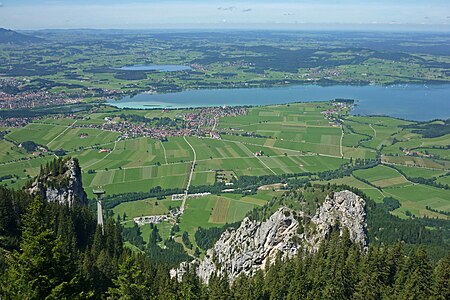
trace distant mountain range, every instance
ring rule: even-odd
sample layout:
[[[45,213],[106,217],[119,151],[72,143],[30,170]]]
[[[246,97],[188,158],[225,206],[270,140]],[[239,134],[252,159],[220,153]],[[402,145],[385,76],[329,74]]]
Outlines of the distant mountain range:
[[[10,43],[11,44],[19,44],[34,43],[41,42],[44,40],[43,39],[36,37],[19,33],[15,31],[2,28],[0,28],[0,44]]]

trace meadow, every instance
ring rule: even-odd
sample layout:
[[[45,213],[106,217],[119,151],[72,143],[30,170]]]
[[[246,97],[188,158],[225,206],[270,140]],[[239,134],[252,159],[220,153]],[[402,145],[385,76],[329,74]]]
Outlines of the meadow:
[[[405,176],[413,178],[421,177],[439,184],[449,184],[450,163],[447,159],[449,150],[444,148],[450,144],[449,135],[431,138],[425,138],[408,127],[414,122],[385,117],[354,116],[347,114],[347,110],[335,113],[332,118],[326,118],[323,112],[335,109],[330,102],[317,102],[255,107],[249,108],[247,115],[220,118],[217,128],[221,135],[221,139],[213,139],[207,136],[170,137],[165,141],[145,137],[121,138],[120,133],[101,129],[106,118],[121,122],[120,114],[135,116],[181,118],[187,110],[121,110],[106,106],[91,112],[81,112],[74,116],[39,119],[22,128],[3,128],[8,132],[0,143],[0,177],[13,175],[0,183],[19,188],[39,172],[40,165],[56,157],[53,151],[62,149],[69,155],[78,158],[82,167],[84,188],[91,199],[93,188],[101,187],[110,195],[133,192],[146,192],[155,187],[186,189],[195,151],[196,161],[191,186],[212,185],[219,181],[231,182],[232,178],[247,176],[310,174],[313,182],[324,183],[328,181],[317,181],[316,174],[335,170],[359,160],[374,160],[379,156],[382,163],[370,169],[354,170],[352,174],[330,180],[331,183],[346,184],[361,190],[377,202],[382,202],[384,198],[390,196],[399,200],[403,206],[393,213],[405,218],[407,211],[419,216],[446,217],[424,209],[428,205],[437,210],[449,211],[450,190],[410,182]],[[241,220],[248,211],[270,199],[268,191],[260,191],[255,195],[244,197],[234,194],[213,195],[197,199],[188,199],[185,214],[180,221],[181,231],[187,231],[192,239],[197,227],[219,226]],[[167,213],[168,208],[181,205],[175,201],[147,199],[134,202],[120,204],[113,209],[114,213],[128,216],[127,223],[135,216]],[[18,145],[25,141],[32,141],[48,148],[48,152],[37,154],[28,153]],[[437,156],[406,155],[403,149],[428,150]],[[342,119],[342,124],[337,123],[333,117]],[[167,233],[167,225],[162,225]]]

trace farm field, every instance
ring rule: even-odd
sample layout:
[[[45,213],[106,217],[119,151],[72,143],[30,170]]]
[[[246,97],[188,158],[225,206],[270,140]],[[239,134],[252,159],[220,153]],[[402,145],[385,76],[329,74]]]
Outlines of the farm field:
[[[22,158],[26,158],[31,157],[24,150],[17,147],[12,143],[8,141],[4,140],[0,141],[0,163],[5,162],[11,161],[18,160]]]
[[[316,183],[323,184],[327,184],[328,182],[331,184],[343,185],[347,185],[358,189],[365,193],[366,195],[376,202],[380,203],[384,200],[384,196],[381,190],[374,187],[364,182],[363,182],[352,176],[347,176],[345,177],[328,181],[316,181]]]
[[[384,194],[398,199],[401,203],[401,207],[394,211],[395,214],[406,218],[406,212],[408,211],[417,216],[424,216],[444,218],[448,218],[447,216],[429,211],[424,208],[429,205],[431,208],[443,211],[450,211],[449,191],[444,190],[429,186],[419,184],[406,187],[395,187],[383,189]]]
[[[450,170],[450,161],[446,160],[431,159],[425,157],[403,156],[382,156],[382,162],[384,162],[398,166],[404,166],[424,168],[428,169],[441,170]]]
[[[436,181],[439,183],[446,185],[449,185],[450,187],[450,176],[442,176],[444,177],[439,177]]]
[[[255,207],[262,206],[275,196],[280,194],[283,192],[265,191],[259,191],[257,194],[249,196],[245,196],[234,194],[223,194],[219,196],[213,195],[208,196],[195,199],[188,199],[186,210],[180,220],[180,230],[188,232],[192,243],[195,243],[193,237],[198,227],[206,228],[223,226],[227,223],[232,223],[241,221],[249,211]]]
[[[385,197],[392,197],[400,201],[401,207],[393,211],[392,213],[402,218],[408,218],[407,213],[413,214],[416,216],[424,216],[442,218],[448,218],[447,216],[427,210],[426,206],[442,211],[449,211],[450,207],[450,191],[421,184],[397,184],[386,186],[382,188],[377,188],[359,180],[352,176],[342,178],[329,181],[332,184],[344,184],[359,189],[376,202],[382,203]],[[365,179],[372,178],[379,180],[380,176],[380,168],[371,172],[362,173]],[[437,180],[444,184],[449,181],[447,177],[442,177]],[[384,182],[394,181],[396,177],[391,177]],[[329,182],[316,181],[316,183],[324,184]]]
[[[33,141],[38,144],[44,145],[48,144],[58,137],[62,133],[68,129],[68,127],[63,125],[44,124],[38,123],[31,123],[22,128],[16,128],[6,135],[8,139],[20,144],[21,143],[27,141]]]
[[[134,192],[146,192],[155,187],[186,189],[193,160],[196,159],[191,185],[196,187],[214,184],[223,180],[228,184],[244,176],[310,176],[313,180],[318,173],[336,171],[344,166],[360,161],[375,160],[380,154],[382,163],[373,168],[353,171],[351,175],[330,179],[331,183],[351,185],[362,190],[375,201],[380,202],[391,193],[397,194],[397,190],[408,189],[412,184],[402,174],[412,178],[422,177],[444,185],[449,183],[447,174],[450,170],[449,151],[446,147],[450,145],[450,135],[428,138],[414,132],[413,122],[386,117],[352,116],[348,114],[348,109],[342,110],[342,125],[337,121],[332,102],[296,103],[248,108],[247,114],[230,117],[220,117],[217,127],[221,138],[213,138],[209,135],[170,136],[165,139],[124,135],[109,128],[115,124],[121,124],[125,118],[151,118],[182,119],[185,113],[198,113],[199,109],[187,110],[125,110],[104,106],[94,111],[81,112],[75,116],[43,118],[30,123],[24,127],[2,128],[6,132],[4,140],[0,141],[0,177],[4,177],[1,183],[18,189],[39,172],[40,165],[54,158],[58,149],[79,160],[83,174],[83,183],[89,198],[93,198],[92,189],[101,187],[110,195]],[[219,197],[212,196],[199,200],[188,200],[186,213],[199,217],[194,221],[184,220],[183,226],[192,234],[193,226],[197,221],[206,226],[217,226],[239,220],[255,205],[262,205],[261,199],[249,197],[238,199],[228,193]],[[28,152],[19,146],[26,141],[31,141],[46,148],[48,152]],[[413,210],[420,215],[427,215],[422,202],[413,202],[401,196],[398,201],[417,204]],[[406,155],[402,147],[418,151],[419,155]],[[450,199],[449,190],[442,190],[439,199]],[[420,153],[436,155],[426,157]],[[211,130],[210,126],[198,128]],[[328,117],[323,113],[332,111]],[[439,202],[441,208],[446,206]]]
[[[181,205],[181,201],[173,201],[168,198],[163,200],[148,199],[130,202],[121,203],[112,209],[115,216],[119,216],[123,219],[124,214],[126,214],[126,219],[123,221],[131,221],[133,218],[138,217],[152,215],[160,215],[167,214],[171,208],[179,207]]]
[[[431,169],[416,167],[397,166],[395,167],[405,173],[408,177],[416,177],[429,178],[433,178],[441,176],[447,173],[445,170],[433,169]]]
[[[358,170],[353,173],[358,178],[362,178],[370,182],[372,185],[383,188],[392,186],[401,185],[405,185],[409,184],[406,178],[402,175],[396,170],[388,167],[380,165],[376,167],[364,170]]]

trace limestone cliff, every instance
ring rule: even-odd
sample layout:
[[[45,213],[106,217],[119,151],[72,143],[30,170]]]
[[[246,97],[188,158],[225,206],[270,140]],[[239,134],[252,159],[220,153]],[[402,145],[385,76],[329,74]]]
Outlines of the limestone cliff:
[[[197,274],[204,282],[208,282],[210,277],[216,272],[220,274],[227,273],[230,280],[234,280],[241,272],[251,276],[256,270],[263,269],[266,263],[273,263],[278,252],[283,259],[290,258],[297,254],[299,250],[316,251],[323,240],[337,227],[342,235],[344,228],[348,229],[351,239],[363,248],[367,247],[365,200],[348,190],[335,193],[332,197],[327,197],[322,205],[317,210],[313,216],[306,216],[302,211],[294,211],[286,207],[281,207],[265,221],[261,222],[255,221],[245,218],[238,229],[230,229],[223,233],[212,249],[208,250],[204,258],[190,263],[195,266]],[[171,271],[171,275],[180,279],[187,268],[187,263],[182,263],[179,268]]]
[[[39,195],[49,202],[57,202],[61,204],[68,204],[69,206],[73,206],[75,202],[81,205],[87,205],[87,197],[82,184],[81,170],[76,159],[71,158],[66,160],[58,159],[53,161],[44,168],[42,168],[40,173],[32,183],[28,190],[31,194],[36,196]]]

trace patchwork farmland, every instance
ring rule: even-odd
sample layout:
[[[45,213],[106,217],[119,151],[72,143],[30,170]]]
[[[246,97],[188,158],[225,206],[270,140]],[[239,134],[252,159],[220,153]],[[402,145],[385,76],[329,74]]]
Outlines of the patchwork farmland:
[[[213,185],[220,181],[229,184],[234,180],[248,176],[282,176],[289,175],[293,178],[305,178],[315,183],[345,184],[359,189],[377,202],[383,202],[384,198],[391,197],[400,201],[401,207],[392,213],[404,219],[411,215],[448,218],[442,214],[427,210],[426,205],[441,211],[450,211],[450,193],[448,189],[412,182],[410,178],[424,178],[442,186],[450,184],[449,177],[450,164],[446,147],[450,144],[450,135],[427,139],[407,128],[412,122],[384,117],[365,117],[348,115],[346,110],[328,116],[323,112],[333,111],[333,106],[329,102],[300,103],[249,108],[247,115],[220,118],[216,129],[221,138],[205,135],[169,136],[165,139],[157,139],[143,136],[125,137],[118,131],[102,129],[105,122],[122,122],[113,109],[106,106],[97,111],[60,118],[39,119],[21,128],[3,128],[8,132],[0,143],[4,146],[0,152],[0,176],[13,176],[2,183],[17,188],[26,184],[29,179],[39,173],[40,166],[53,159],[57,151],[78,158],[83,172],[83,183],[89,198],[93,198],[92,190],[101,186],[108,195],[144,192],[156,187],[181,190],[186,189],[195,151],[196,161],[192,176],[191,186],[196,187]],[[226,193],[187,200],[185,212],[179,221],[180,230],[188,233],[191,241],[195,244],[193,237],[199,226],[205,228],[221,226],[242,220],[253,208],[265,205],[272,197],[280,195],[284,192],[274,188],[268,188],[253,195]],[[126,226],[132,226],[132,218],[140,216],[169,213],[170,209],[181,206],[181,201],[172,201],[169,196],[158,200],[154,198],[122,203],[113,207],[111,211]],[[175,119],[190,111],[176,110],[126,110],[121,112],[125,116]],[[327,180],[320,180],[323,173],[339,174],[343,167],[367,161],[375,161],[380,158],[375,167],[359,169]],[[31,141],[47,149],[37,153],[31,153],[19,146],[26,141]],[[169,236],[171,224],[164,223],[157,225],[162,235]],[[146,241],[151,228],[146,225],[142,228],[142,235]],[[408,155],[405,149],[431,155]]]

